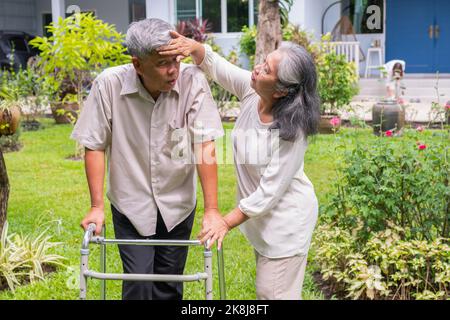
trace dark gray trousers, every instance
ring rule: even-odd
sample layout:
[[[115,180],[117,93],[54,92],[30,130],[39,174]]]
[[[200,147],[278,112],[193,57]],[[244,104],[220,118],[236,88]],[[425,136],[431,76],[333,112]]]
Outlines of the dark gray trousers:
[[[188,252],[188,247],[165,246],[118,245],[123,267],[124,273],[153,274],[183,274]],[[115,237],[118,239],[167,239],[188,240],[190,237],[196,209],[181,223],[174,228],[171,232],[168,232],[163,220],[158,209],[156,234],[149,237],[144,237],[139,234],[127,217],[118,211],[115,207],[111,205]],[[182,300],[183,296],[183,282],[149,282],[123,281],[122,292],[122,300]]]

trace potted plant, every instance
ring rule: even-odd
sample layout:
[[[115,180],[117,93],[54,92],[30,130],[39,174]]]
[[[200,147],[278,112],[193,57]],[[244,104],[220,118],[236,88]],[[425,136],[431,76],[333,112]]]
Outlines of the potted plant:
[[[23,99],[21,95],[20,87],[16,85],[15,81],[13,81],[6,70],[2,77],[2,84],[0,88],[0,135],[13,135],[17,130],[19,126],[21,113],[21,108],[23,105]]]

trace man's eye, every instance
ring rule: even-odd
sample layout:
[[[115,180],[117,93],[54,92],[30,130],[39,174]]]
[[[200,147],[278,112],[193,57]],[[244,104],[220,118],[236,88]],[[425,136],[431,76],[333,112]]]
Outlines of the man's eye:
[[[160,66],[166,65],[167,63],[167,61],[161,61],[157,64]]]

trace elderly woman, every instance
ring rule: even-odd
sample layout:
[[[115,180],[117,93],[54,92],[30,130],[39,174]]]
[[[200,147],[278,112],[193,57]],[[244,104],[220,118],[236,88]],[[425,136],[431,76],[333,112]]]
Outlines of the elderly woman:
[[[213,223],[204,223],[199,237],[202,241],[211,240],[209,246],[217,240],[219,248],[224,237],[229,230],[239,225],[241,230],[254,247],[256,258],[256,293],[258,299],[301,299],[301,292],[309,248],[318,213],[318,204],[312,183],[304,173],[304,157],[307,146],[307,138],[316,133],[319,120],[319,99],[317,91],[317,78],[315,65],[311,57],[303,47],[289,42],[283,42],[279,48],[268,55],[263,63],[256,66],[252,72],[239,68],[212,51],[210,47],[184,37],[171,30],[172,39],[171,43],[156,50],[162,55],[179,55],[179,59],[190,55],[196,64],[217,83],[238,97],[241,103],[241,112],[236,122],[232,135],[234,159],[238,182],[238,206],[225,216],[222,221],[217,220]]]

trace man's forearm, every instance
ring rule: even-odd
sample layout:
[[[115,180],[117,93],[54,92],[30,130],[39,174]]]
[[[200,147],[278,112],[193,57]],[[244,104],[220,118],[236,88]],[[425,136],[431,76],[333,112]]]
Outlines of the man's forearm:
[[[97,151],[86,149],[85,156],[85,169],[89,188],[90,192],[91,204],[92,207],[104,208],[103,194],[103,190],[105,173],[105,151]]]
[[[196,151],[197,167],[198,173],[202,187],[204,199],[204,204],[205,210],[212,209],[218,209],[217,193],[218,189],[217,165],[215,155],[215,143],[212,141],[197,145]]]

